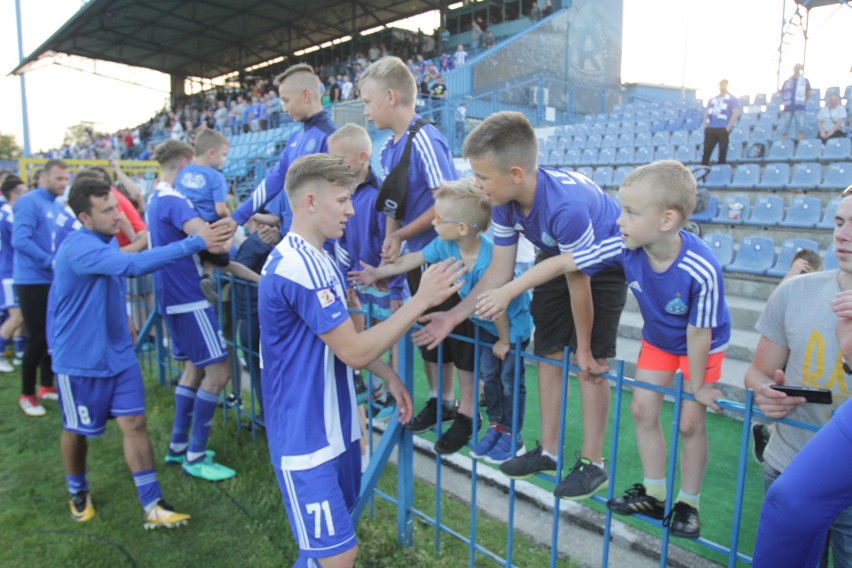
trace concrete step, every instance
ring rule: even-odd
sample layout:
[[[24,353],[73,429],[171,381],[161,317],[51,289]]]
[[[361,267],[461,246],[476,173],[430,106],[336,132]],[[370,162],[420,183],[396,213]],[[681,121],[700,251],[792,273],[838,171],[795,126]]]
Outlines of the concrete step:
[[[747,297],[726,294],[726,301],[730,312],[732,328],[752,331],[762,312],[766,301]],[[635,312],[639,311],[638,303],[632,293],[628,293],[628,298],[625,307],[625,311]]]
[[[725,272],[723,275],[726,298],[737,296],[749,298],[765,302],[776,288],[780,282],[779,278],[747,274],[743,273]]]
[[[748,331],[741,329],[731,329],[731,339],[726,350],[726,359],[734,359],[747,362],[752,360],[755,348],[760,337],[758,333],[754,331]],[[624,311],[622,314],[619,327],[619,336],[628,339],[641,340],[641,332],[643,324],[643,320],[640,312]]]

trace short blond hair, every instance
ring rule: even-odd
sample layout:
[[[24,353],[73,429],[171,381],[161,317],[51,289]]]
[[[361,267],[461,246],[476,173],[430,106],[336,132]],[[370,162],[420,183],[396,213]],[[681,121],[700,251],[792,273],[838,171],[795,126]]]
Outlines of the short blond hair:
[[[372,150],[372,144],[368,132],[361,126],[353,123],[349,123],[341,127],[329,136],[327,140],[329,146],[336,144],[347,144],[349,148],[359,151],[363,151],[370,155]]]
[[[285,71],[274,78],[273,83],[275,86],[279,86],[286,80],[292,77],[299,89],[308,89],[316,100],[319,100],[321,91],[321,81],[317,75],[313,67],[304,63],[300,63],[287,68]]]
[[[646,183],[652,187],[652,200],[663,210],[674,210],[681,216],[681,226],[687,223],[695,208],[697,189],[696,182],[692,172],[680,162],[675,160],[661,160],[637,168],[627,174],[621,184],[621,188],[630,186],[639,183]]]
[[[464,141],[462,152],[463,157],[468,158],[472,157],[477,158],[492,155],[495,165],[507,172],[512,165],[519,165],[530,172],[537,168],[538,143],[533,129],[528,119],[521,112],[503,111],[491,115],[474,128]]]
[[[163,142],[155,147],[154,152],[154,157],[161,167],[165,169],[174,168],[178,163],[180,159],[185,158],[191,160],[196,156],[192,146],[184,142],[171,139]]]
[[[492,209],[491,205],[484,195],[476,186],[473,178],[464,178],[458,180],[442,182],[434,193],[434,200],[446,200],[452,202],[454,220],[465,222],[479,232],[485,231],[491,222]]]
[[[220,149],[229,144],[228,139],[220,132],[209,128],[205,128],[197,133],[194,140],[194,145],[196,156],[202,156],[212,149]]]
[[[298,157],[288,169],[285,180],[285,188],[292,206],[295,196],[299,195],[304,188],[319,181],[334,184],[353,186],[356,179],[344,159],[326,154],[312,154]]]
[[[414,108],[417,94],[417,83],[411,72],[400,58],[391,56],[385,56],[372,63],[363,72],[359,81],[359,88],[370,78],[380,84],[382,88],[394,90],[398,95],[400,102],[404,105]]]

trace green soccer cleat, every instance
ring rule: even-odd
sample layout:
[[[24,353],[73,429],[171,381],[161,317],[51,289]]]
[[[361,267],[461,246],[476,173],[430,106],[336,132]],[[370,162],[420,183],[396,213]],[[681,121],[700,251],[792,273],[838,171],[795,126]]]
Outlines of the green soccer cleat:
[[[166,465],[180,465],[184,463],[185,459],[186,452],[180,453],[174,453],[169,449],[165,457],[165,461]],[[208,449],[206,452],[207,457],[213,459],[216,455],[216,451]]]
[[[235,476],[236,474],[235,470],[213,461],[211,457],[205,455],[205,458],[193,463],[184,461],[182,465],[182,470],[184,474],[210,481],[222,481]]]

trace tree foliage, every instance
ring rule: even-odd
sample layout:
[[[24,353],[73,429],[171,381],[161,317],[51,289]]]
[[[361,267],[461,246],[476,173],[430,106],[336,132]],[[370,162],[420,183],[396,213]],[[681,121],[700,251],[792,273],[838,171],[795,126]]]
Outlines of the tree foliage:
[[[22,156],[22,149],[18,144],[14,136],[10,134],[0,133],[0,160],[16,160]]]

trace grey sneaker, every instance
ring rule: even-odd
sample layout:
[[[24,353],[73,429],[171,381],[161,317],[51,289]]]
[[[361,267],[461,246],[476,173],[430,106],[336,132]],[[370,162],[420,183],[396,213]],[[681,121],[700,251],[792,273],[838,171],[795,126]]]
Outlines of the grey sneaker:
[[[570,500],[582,500],[590,497],[600,490],[605,490],[608,486],[608,474],[604,469],[594,464],[588,458],[580,457],[576,462],[570,473],[555,487],[554,495],[559,498]]]
[[[515,479],[523,479],[528,478],[537,473],[544,473],[550,475],[555,475],[557,465],[556,461],[549,457],[544,455],[541,446],[538,444],[534,450],[504,462],[500,466],[500,470],[508,477]]]
[[[701,526],[697,509],[683,502],[676,502],[668,516],[663,521],[663,526],[669,527],[671,535],[676,537],[692,539],[699,539]]]

